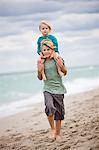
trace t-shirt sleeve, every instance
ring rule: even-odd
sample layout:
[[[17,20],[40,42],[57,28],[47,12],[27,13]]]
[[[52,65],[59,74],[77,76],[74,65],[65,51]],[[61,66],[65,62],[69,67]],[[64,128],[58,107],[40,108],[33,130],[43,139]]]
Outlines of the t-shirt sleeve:
[[[40,49],[40,37],[37,42],[37,52],[39,55],[41,50]]]
[[[56,53],[57,51],[59,54],[58,47],[58,42],[56,38],[57,37],[52,36],[52,41],[55,47],[54,49]]]

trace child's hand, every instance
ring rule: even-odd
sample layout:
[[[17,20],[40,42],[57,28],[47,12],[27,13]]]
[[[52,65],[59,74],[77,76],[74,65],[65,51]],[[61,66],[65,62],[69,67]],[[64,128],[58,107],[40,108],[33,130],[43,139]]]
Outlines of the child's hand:
[[[40,54],[41,59],[47,58],[46,57],[46,55],[45,57],[41,51]]]

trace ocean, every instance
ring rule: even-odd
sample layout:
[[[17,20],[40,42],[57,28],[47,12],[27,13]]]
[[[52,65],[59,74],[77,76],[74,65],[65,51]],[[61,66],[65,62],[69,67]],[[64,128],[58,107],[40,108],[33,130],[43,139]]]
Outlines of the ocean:
[[[42,91],[43,85],[43,81],[38,80],[37,75],[38,74],[34,71],[30,71],[32,72],[28,72],[12,73],[0,74],[0,118],[12,115],[16,113],[24,111],[28,109],[31,109],[33,105],[39,102],[43,101],[43,96]],[[89,66],[85,67],[76,67],[68,68],[68,75],[63,77],[63,82],[67,90],[67,93],[64,95],[69,95],[77,93],[86,91],[99,87],[99,66]]]

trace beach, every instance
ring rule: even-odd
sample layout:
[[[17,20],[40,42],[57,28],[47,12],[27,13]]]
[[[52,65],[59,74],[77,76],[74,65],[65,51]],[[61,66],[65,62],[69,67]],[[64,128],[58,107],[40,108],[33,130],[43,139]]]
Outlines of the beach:
[[[43,102],[33,105],[32,109],[22,112],[18,113],[14,115],[2,118],[0,118],[0,150],[14,150],[12,149],[19,150],[71,150],[99,150],[99,88],[92,90],[67,96],[65,94],[64,104],[65,102],[65,118],[63,122],[62,121],[61,138],[60,140],[51,140],[49,137],[50,130],[48,122],[46,116],[44,112],[44,106]]]

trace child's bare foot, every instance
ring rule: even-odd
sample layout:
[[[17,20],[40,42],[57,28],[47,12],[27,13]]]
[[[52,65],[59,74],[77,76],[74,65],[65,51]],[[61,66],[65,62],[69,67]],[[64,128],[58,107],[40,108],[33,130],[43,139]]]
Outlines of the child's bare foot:
[[[56,138],[55,130],[52,130],[50,136],[51,139],[55,140]]]
[[[58,142],[61,138],[61,136],[60,135],[56,135],[56,139]]]

